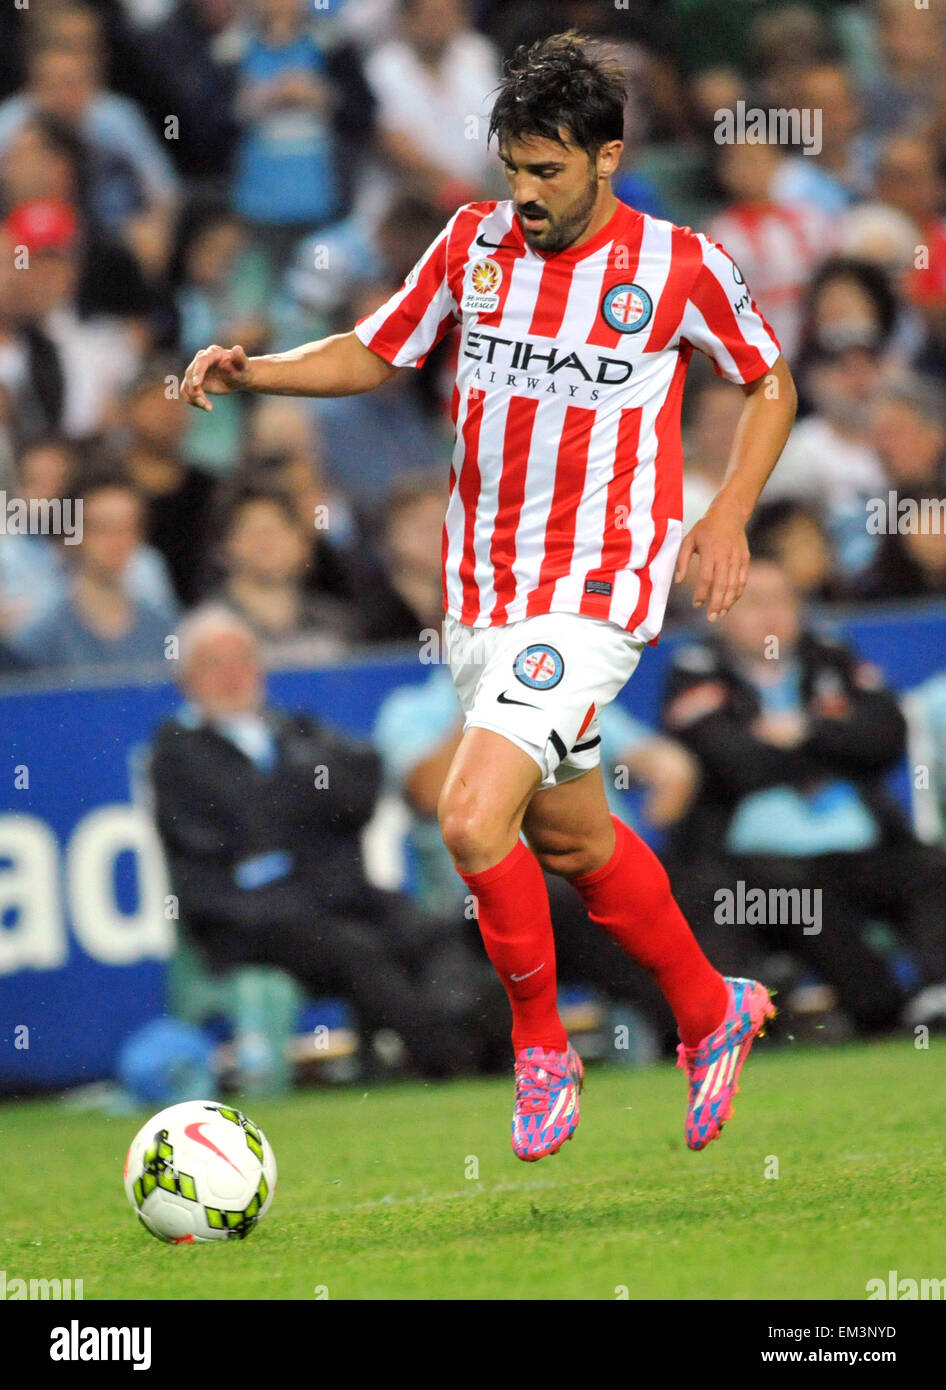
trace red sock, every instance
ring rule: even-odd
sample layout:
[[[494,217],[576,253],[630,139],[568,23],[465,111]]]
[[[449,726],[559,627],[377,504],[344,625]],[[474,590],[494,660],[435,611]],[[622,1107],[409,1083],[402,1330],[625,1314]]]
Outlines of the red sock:
[[[511,852],[495,866],[477,874],[460,874],[476,899],[478,921],[485,948],[507,992],[513,1012],[512,1042],[515,1051],[534,1046],[564,1052],[568,1039],[557,1012],[555,947],[546,885],[537,859],[521,840]]]
[[[708,962],[671,893],[667,874],[654,852],[617,817],[612,817],[618,839],[611,859],[599,869],[572,880],[592,919],[601,925],[633,959],[652,973],[676,1018],[682,1043],[693,1047],[722,1023],[729,999],[723,978]]]

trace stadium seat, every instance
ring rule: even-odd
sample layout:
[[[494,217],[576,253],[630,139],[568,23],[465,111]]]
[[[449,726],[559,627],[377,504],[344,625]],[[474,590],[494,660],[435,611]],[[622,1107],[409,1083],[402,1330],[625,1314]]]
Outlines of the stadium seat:
[[[209,972],[197,949],[180,931],[178,948],[169,965],[167,986],[169,1011],[183,1021],[201,1025],[217,1015],[226,1019],[233,1032],[233,1049],[222,1049],[221,1063],[234,1062],[242,1091],[274,1094],[285,1093],[291,1086],[292,1075],[291,1044],[303,1002],[302,992],[288,974],[274,967],[244,966],[220,974]]]
[[[340,999],[308,999],[290,975],[276,967],[244,966],[224,972],[209,971],[196,945],[179,928],[177,950],[169,962],[167,980],[168,1010],[176,1019],[199,1026],[221,1018],[233,1040],[220,1044],[216,1059],[219,1074],[232,1077],[243,1093],[281,1094],[290,1089],[294,1078],[312,1073],[322,1082],[350,1081],[359,1070],[360,1039],[349,1007]]]

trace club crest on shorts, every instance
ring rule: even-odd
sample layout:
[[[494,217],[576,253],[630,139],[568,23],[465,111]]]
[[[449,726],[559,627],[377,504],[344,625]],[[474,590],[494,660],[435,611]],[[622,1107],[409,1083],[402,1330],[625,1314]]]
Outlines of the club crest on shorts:
[[[564,671],[564,660],[555,648],[542,644],[536,644],[528,647],[519,653],[514,662],[513,669],[518,680],[529,688],[535,690],[548,690],[555,687],[561,681]]]
[[[652,317],[653,307],[651,298],[647,291],[637,284],[616,284],[606,291],[601,302],[601,313],[606,323],[613,329],[621,333],[637,333],[648,325]]]
[[[490,313],[495,311],[499,304],[498,290],[502,281],[503,273],[501,266],[492,258],[483,258],[474,262],[468,267],[465,278],[464,291],[461,303],[461,309],[476,313]]]

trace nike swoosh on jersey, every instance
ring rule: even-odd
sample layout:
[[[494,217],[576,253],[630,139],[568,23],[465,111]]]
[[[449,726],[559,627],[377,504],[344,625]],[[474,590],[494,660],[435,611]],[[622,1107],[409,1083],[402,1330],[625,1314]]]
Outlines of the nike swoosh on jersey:
[[[515,249],[515,244],[503,242],[496,243],[488,242],[481,235],[476,238],[476,245],[489,249]]]

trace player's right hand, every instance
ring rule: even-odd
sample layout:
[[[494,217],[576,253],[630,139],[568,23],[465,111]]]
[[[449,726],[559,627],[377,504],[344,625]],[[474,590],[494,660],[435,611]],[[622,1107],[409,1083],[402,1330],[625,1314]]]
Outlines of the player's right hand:
[[[222,395],[246,389],[249,385],[250,377],[249,358],[240,345],[227,349],[214,344],[198,352],[186,370],[182,386],[182,398],[192,405],[210,412],[213,408],[207,395]]]

